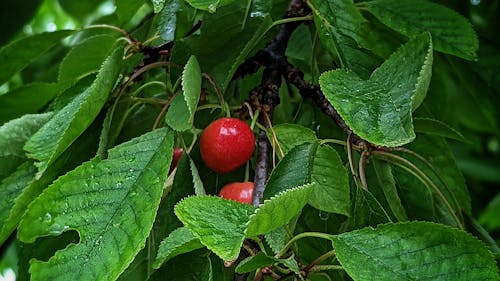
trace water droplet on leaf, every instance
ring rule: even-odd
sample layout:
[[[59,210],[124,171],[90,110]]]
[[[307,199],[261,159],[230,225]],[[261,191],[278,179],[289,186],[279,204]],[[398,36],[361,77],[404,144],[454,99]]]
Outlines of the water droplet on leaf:
[[[217,5],[215,4],[210,4],[208,7],[208,11],[211,13],[215,13],[217,8]]]
[[[44,222],[48,223],[52,222],[52,218],[51,214],[47,212],[44,216],[43,219]]]

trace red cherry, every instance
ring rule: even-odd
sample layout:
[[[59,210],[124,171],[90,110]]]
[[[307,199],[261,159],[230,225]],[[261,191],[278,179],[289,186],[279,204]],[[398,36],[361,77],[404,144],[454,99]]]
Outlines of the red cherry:
[[[255,138],[253,132],[247,124],[241,120],[234,118],[221,118],[208,125],[201,136],[200,143],[200,150],[202,158],[205,163],[209,168],[218,173],[226,173],[236,169],[248,161],[253,154]]]
[[[219,191],[219,196],[226,199],[233,200],[241,203],[252,204],[252,199],[254,188],[254,182],[234,182],[226,185]]]
[[[183,148],[179,147],[176,147],[173,152],[173,156],[170,167],[170,172],[176,168],[179,161],[182,156],[183,152]]]

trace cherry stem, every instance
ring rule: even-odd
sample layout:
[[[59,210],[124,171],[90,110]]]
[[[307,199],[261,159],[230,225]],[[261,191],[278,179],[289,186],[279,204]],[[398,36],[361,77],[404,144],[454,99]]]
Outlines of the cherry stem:
[[[132,74],[127,81],[123,84],[118,92],[118,93],[114,95],[117,96],[117,99],[122,95],[124,91],[132,81],[133,81],[142,74],[147,71],[153,69],[157,67],[161,67],[169,65],[169,62],[161,61],[163,62],[155,62],[144,66],[139,69]]]
[[[122,34],[127,38],[128,38],[133,45],[136,45],[141,43],[136,39],[129,33],[123,29],[120,28],[116,26],[105,24],[96,24],[94,25],[90,25],[83,27],[84,31],[86,29],[102,28],[106,29],[110,29],[118,32]]]
[[[393,150],[402,152],[410,155],[418,159],[426,165],[434,174],[446,189],[451,196],[457,209],[460,209],[460,206],[457,199],[456,199],[455,195],[451,190],[449,186],[445,180],[432,164],[425,158],[421,155],[409,149],[402,147],[395,147],[397,148],[393,148]]]
[[[198,106],[196,110],[197,111],[199,111],[207,109],[224,109],[224,107],[219,104],[203,104],[205,105]]]
[[[316,266],[321,262],[333,256],[335,256],[335,251],[333,250],[330,251],[320,256],[314,260],[307,266],[303,269],[306,272],[312,271],[311,269]]]
[[[359,164],[358,162],[359,177],[361,185],[361,187],[367,191],[368,191],[368,187],[366,178],[365,169],[366,163],[369,153],[366,149],[365,151],[363,151],[360,157]]]
[[[350,168],[352,174],[354,179],[357,186],[361,186],[361,185],[357,170],[355,167],[355,159],[353,153],[353,151],[352,134],[348,134],[347,141],[347,148],[348,160]]]
[[[246,162],[245,169],[244,182],[248,182],[249,180],[249,172],[250,166],[249,168],[250,164],[250,160]]]
[[[324,139],[319,142],[320,145],[328,144],[329,143],[336,144],[344,146],[347,146],[347,142],[342,140],[332,139]],[[353,145],[353,148],[357,150],[357,146]]]
[[[284,157],[284,152],[277,138],[276,134],[274,130],[268,114],[265,111],[263,112],[267,123],[267,127],[271,130],[273,140],[273,144],[274,142],[278,148],[280,152],[281,157]]]
[[[252,118],[252,124],[254,119],[254,114],[253,110],[251,106],[248,102],[244,102],[243,105],[244,106],[246,107],[249,113],[251,120]],[[251,127],[252,129],[254,128],[252,127]]]
[[[251,121],[250,128],[253,130],[255,126],[256,125],[260,114],[260,110],[257,110],[255,113],[255,114]]]
[[[154,130],[158,127],[168,108],[176,96],[181,92],[177,92],[167,101],[163,107],[155,120],[152,130]]]
[[[134,97],[132,96],[130,97],[122,99],[125,101],[127,100],[134,101],[141,103],[145,103],[155,105],[164,105],[167,101],[162,99],[154,98],[146,98]]]
[[[295,17],[285,18],[278,20],[274,21],[268,29],[269,30],[274,27],[280,25],[295,22],[309,21],[313,20],[313,16],[311,15],[307,15],[305,16]]]
[[[211,84],[215,91],[219,100],[220,105],[226,110],[226,116],[229,117],[230,115],[230,111],[229,113],[228,107],[225,102],[223,95],[219,87],[213,77],[206,73],[202,73],[202,77],[203,77],[208,80],[210,84]]]
[[[146,83],[145,83],[139,87],[132,93],[129,95],[133,97],[137,96],[141,91],[142,91],[146,88],[153,86],[158,86],[162,87],[164,91],[169,92],[169,90],[167,86],[164,82],[158,81],[151,81]],[[172,92],[171,94],[173,94]]]
[[[279,253],[274,257],[279,258],[280,258],[284,256],[290,247],[297,241],[303,238],[309,238],[313,237],[318,238],[329,240],[331,241],[332,237],[333,236],[325,233],[317,232],[304,232],[295,236],[287,242],[287,243]]]
[[[330,270],[342,270],[343,272],[344,268],[342,266],[338,265],[317,265],[313,267],[308,271],[310,272],[314,272]]]
[[[446,198],[439,188],[425,173],[412,163],[406,159],[397,155],[388,152],[382,151],[372,151],[372,154],[383,160],[388,162],[399,167],[408,172],[414,176],[421,181],[424,185],[432,190],[434,190],[449,211],[455,221],[455,222],[460,229],[465,229],[462,223],[458,217],[450,203]]]

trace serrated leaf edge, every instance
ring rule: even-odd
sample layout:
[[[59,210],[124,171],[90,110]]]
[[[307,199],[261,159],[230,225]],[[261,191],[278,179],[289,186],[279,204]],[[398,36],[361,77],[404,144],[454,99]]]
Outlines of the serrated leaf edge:
[[[285,194],[296,190],[309,188],[311,193],[312,191],[312,187],[317,183],[313,182],[311,182],[302,185],[284,190],[272,196],[268,199],[266,199],[260,204],[258,208],[255,209],[254,213],[249,216],[249,220],[246,224],[244,232],[244,233],[247,238],[247,231],[249,223],[252,221],[253,217],[255,217],[266,203],[274,200],[280,197],[285,195]]]
[[[426,33],[429,39],[428,49],[427,50],[427,54],[424,60],[424,62],[419,72],[413,93],[411,99],[412,112],[417,109],[424,100],[429,86],[432,74],[433,56],[433,43],[431,34],[427,31]],[[428,78],[427,85],[425,85],[425,94],[420,102],[420,104],[416,105],[414,104],[417,90],[419,90],[419,86],[422,86],[426,78]],[[412,130],[414,130],[413,121],[412,124]],[[429,78],[426,74],[426,73],[428,73]]]
[[[175,204],[174,208],[174,212],[176,216],[180,219],[178,215],[177,206],[189,198],[196,197],[203,197],[216,198],[230,202],[236,206],[239,205],[248,205],[246,204],[241,203],[231,200],[230,200],[213,195],[192,195],[184,198]],[[193,231],[187,226],[183,223],[183,225],[189,229],[197,239],[199,239],[201,244],[211,251],[215,253],[213,250],[213,247],[210,246],[205,244],[199,235],[194,231]],[[244,241],[245,237],[244,233],[242,233],[242,238],[240,244],[240,249]]]
[[[363,231],[367,229],[370,229],[376,233],[377,233],[385,228],[389,227],[393,225],[417,225],[415,224],[434,226],[440,227],[448,230],[457,231],[461,233],[482,245],[485,250],[490,254],[490,258],[495,259],[495,255],[490,249],[485,242],[468,232],[463,229],[461,229],[448,225],[427,221],[421,221],[413,220],[415,221],[398,222],[394,223],[388,222],[390,223],[379,224],[375,227],[370,226],[348,232],[340,233],[342,234],[332,235],[332,239],[334,240],[341,236]],[[499,268],[496,266],[496,272],[499,273]]]

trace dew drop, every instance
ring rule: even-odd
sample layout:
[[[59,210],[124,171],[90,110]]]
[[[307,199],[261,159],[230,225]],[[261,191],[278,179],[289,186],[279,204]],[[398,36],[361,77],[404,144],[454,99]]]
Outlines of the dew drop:
[[[52,217],[50,213],[48,212],[44,215],[43,220],[44,222],[48,223],[52,222]]]
[[[209,12],[211,13],[215,13],[217,8],[217,5],[215,4],[210,4],[208,7]]]
[[[320,210],[319,215],[320,220],[328,220],[329,218],[329,214],[327,212],[323,212],[321,211]]]

